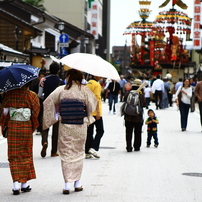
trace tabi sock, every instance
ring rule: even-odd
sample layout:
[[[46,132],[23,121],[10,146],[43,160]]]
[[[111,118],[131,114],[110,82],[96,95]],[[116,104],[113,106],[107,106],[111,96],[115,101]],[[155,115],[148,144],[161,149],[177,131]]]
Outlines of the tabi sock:
[[[14,190],[19,190],[20,188],[20,186],[19,181],[18,183],[17,181],[13,183],[14,187]]]
[[[81,187],[81,185],[80,180],[78,180],[74,182],[74,187],[77,188]]]
[[[28,186],[27,181],[26,183],[22,183],[21,186],[21,188],[27,188]]]
[[[70,183],[68,182],[66,183],[65,184],[64,190],[70,190]]]

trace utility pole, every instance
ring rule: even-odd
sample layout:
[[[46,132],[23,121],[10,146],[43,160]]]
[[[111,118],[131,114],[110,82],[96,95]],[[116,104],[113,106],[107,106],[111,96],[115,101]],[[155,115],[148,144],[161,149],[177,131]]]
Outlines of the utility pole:
[[[107,26],[107,45],[106,50],[107,48],[106,56],[106,60],[109,61],[110,61],[110,16],[111,4],[111,0],[108,0],[107,3],[107,15],[108,19]]]

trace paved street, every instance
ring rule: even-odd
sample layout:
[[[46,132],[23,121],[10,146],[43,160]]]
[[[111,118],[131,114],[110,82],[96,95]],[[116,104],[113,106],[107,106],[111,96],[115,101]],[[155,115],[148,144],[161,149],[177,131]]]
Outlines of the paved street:
[[[50,148],[48,148],[48,153],[46,158],[41,158],[40,153],[41,147],[40,143],[41,137],[34,134],[34,160],[37,177],[37,179],[29,182],[32,188],[31,193],[23,193],[17,196],[13,196],[11,191],[12,187],[12,182],[9,169],[7,166],[7,147],[6,140],[0,137],[0,201],[7,202],[15,201],[38,202],[42,201],[55,202],[65,201],[78,202],[112,202],[110,201],[120,202],[202,202],[202,135],[199,120],[199,115],[197,111],[189,114],[188,128],[186,132],[181,132],[180,125],[180,116],[176,106],[163,110],[157,110],[156,114],[160,122],[158,126],[159,146],[158,148],[153,147],[153,143],[150,148],[146,148],[146,126],[143,127],[141,152],[135,152],[127,153],[125,147],[125,132],[123,118],[118,115],[108,114],[108,108],[107,103],[103,103],[103,114],[105,130],[99,153],[101,157],[100,159],[84,159],[84,168],[82,176],[82,184],[85,190],[77,193],[73,191],[73,183],[70,195],[63,195],[62,191],[64,184],[59,157],[50,157]],[[155,109],[153,102],[151,108]]]

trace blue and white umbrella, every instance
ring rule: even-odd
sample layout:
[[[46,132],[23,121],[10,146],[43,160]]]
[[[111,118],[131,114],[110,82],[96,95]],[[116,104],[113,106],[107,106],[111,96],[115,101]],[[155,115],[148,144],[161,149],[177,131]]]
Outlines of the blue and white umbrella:
[[[0,71],[0,93],[15,89],[20,88],[32,80],[38,77],[38,75],[40,70],[41,69],[30,65],[17,64],[7,67],[6,67]]]

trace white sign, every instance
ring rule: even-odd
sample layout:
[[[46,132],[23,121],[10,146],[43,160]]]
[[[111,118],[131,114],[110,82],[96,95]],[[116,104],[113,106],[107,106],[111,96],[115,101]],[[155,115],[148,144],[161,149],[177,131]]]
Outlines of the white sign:
[[[69,43],[59,43],[59,46],[62,47],[69,47]]]
[[[0,62],[0,67],[7,67],[12,65],[12,62]]]
[[[91,34],[94,35],[95,39],[98,39],[98,31],[99,15],[99,7],[98,2],[92,2],[91,5]]]
[[[200,29],[201,19],[201,4],[200,0],[194,0],[194,15],[193,24],[194,22],[193,31],[193,49],[198,50],[196,49],[201,49],[201,33]]]

